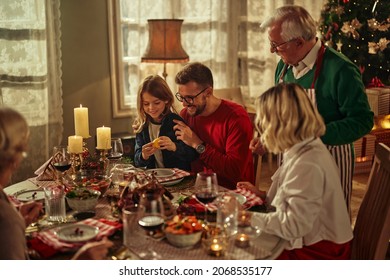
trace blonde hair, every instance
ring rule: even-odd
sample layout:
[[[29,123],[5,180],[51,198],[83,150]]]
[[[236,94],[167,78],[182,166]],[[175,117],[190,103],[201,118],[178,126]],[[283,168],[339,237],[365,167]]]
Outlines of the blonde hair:
[[[299,142],[312,137],[319,137],[324,134],[326,128],[323,119],[316,108],[309,99],[303,88],[297,84],[289,83],[281,83],[269,89],[257,98],[256,103],[256,116],[255,125],[261,135],[261,140],[263,144],[270,152],[277,153],[283,152]]]
[[[166,102],[165,110],[162,114],[163,116],[167,115],[170,111],[176,112],[173,106],[174,101],[174,97],[172,92],[165,80],[161,77],[157,75],[152,75],[145,78],[143,82],[139,85],[137,96],[137,111],[138,113],[136,119],[134,120],[133,127],[135,133],[141,132],[144,126],[148,121],[148,117],[144,110],[143,105],[143,94],[147,92],[154,97]]]
[[[24,117],[18,112],[13,109],[5,107],[0,107],[0,172],[14,162],[22,153],[26,151],[27,147],[28,140],[29,134],[29,130],[28,125]]]

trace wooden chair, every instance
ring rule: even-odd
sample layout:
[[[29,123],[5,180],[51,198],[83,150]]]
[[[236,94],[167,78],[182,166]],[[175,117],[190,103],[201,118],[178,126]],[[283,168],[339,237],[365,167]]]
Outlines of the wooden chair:
[[[229,88],[215,89],[214,88],[213,93],[216,97],[232,101],[241,105],[245,108],[245,105],[243,96],[240,87],[236,87],[232,88]]]
[[[390,237],[390,148],[380,142],[376,148],[375,156],[367,186],[367,191],[360,206],[354,228],[354,237],[352,245],[352,259],[385,259]]]

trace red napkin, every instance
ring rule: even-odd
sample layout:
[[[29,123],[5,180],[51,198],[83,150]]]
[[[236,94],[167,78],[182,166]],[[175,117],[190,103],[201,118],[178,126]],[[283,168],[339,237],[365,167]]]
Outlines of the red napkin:
[[[64,252],[75,251],[87,242],[76,242],[74,243],[62,241],[57,238],[54,232],[54,228],[50,230],[44,231],[38,233],[35,238],[28,241],[28,246],[37,251],[43,258],[49,258],[59,252]],[[75,224],[84,224],[92,226],[95,226],[99,228],[99,233],[94,239],[88,241],[101,240],[105,236],[110,236],[117,230],[122,228],[122,223],[110,221],[103,219],[98,220],[94,219],[87,219]]]

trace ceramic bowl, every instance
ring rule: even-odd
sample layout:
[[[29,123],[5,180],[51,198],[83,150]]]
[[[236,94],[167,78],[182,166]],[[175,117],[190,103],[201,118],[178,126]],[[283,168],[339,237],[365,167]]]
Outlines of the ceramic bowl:
[[[80,189],[75,189],[71,191],[66,194],[66,199],[69,206],[72,209],[79,212],[88,211],[94,210],[97,204],[99,198],[101,194],[101,192],[93,189],[79,188]]]
[[[169,243],[177,247],[188,247],[193,246],[199,242],[201,238],[202,234],[202,231],[197,231],[199,232],[195,232],[188,234],[175,234],[167,232],[165,232],[165,235]]]

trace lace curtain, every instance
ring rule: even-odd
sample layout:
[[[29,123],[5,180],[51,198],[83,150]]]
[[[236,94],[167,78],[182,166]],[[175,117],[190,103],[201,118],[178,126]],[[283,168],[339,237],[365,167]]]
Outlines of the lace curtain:
[[[151,1],[143,0],[120,0],[120,6],[122,22],[123,49],[125,76],[125,102],[135,108],[137,87],[143,78],[151,74],[157,74],[162,75],[163,64],[141,63],[141,58],[146,49],[148,40],[148,31],[147,20],[168,18],[184,19],[181,35],[183,47],[190,56],[190,61],[196,61],[204,63],[212,69],[214,77],[214,88],[233,87],[240,86],[247,101],[251,103],[253,98],[273,85],[274,71],[278,58],[270,53],[267,34],[260,31],[260,23],[277,7],[287,4],[296,4],[304,6],[314,17],[318,17],[324,0],[315,1],[307,0],[248,0],[244,1],[226,0],[188,0],[184,1],[176,0],[155,0]],[[168,74],[167,81],[173,91],[177,88],[173,78],[183,65],[167,63],[167,70]]]
[[[14,108],[25,116],[30,127],[30,146],[27,159],[23,161],[20,171],[12,179],[12,183],[18,182],[34,175],[34,171],[49,158],[53,146],[61,143],[62,131],[62,107],[61,78],[60,45],[59,40],[60,36],[59,21],[59,0],[1,0],[0,7],[0,86],[1,102],[6,106]]]

